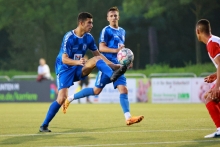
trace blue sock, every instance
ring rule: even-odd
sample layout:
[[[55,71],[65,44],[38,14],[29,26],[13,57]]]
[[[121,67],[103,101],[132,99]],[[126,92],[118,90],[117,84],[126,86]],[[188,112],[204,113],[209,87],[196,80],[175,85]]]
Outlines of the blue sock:
[[[74,100],[77,99],[78,99],[92,95],[94,95],[94,93],[93,88],[85,88],[83,89],[79,92],[75,94],[74,95]]]
[[[44,121],[42,125],[43,126],[48,126],[50,122],[56,114],[61,106],[61,105],[56,102],[58,101],[54,101],[50,106],[48,112]]]
[[[113,71],[103,60],[99,60],[96,64],[96,66],[98,69],[99,70],[109,77],[110,78],[113,73]]]
[[[124,113],[129,112],[130,112],[129,107],[128,95],[126,94],[120,94],[120,102],[122,109]]]

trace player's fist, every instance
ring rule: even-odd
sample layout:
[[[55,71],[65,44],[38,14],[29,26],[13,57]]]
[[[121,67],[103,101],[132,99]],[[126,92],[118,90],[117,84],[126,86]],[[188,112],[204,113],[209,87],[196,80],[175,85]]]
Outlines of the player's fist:
[[[123,44],[119,44],[118,46],[118,50],[117,48],[116,53],[118,53],[121,49],[125,48],[125,45]]]
[[[210,83],[214,82],[217,78],[217,75],[216,74],[212,74],[204,78],[204,82]]]
[[[84,58],[80,58],[79,63],[79,65],[85,66],[84,65],[86,61]]]
[[[133,63],[132,61],[128,67],[128,69],[131,69],[133,67]]]

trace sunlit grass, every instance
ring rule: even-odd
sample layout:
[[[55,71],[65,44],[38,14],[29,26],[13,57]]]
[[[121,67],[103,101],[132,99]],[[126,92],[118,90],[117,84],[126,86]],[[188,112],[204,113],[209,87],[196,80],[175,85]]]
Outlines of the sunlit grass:
[[[36,146],[159,146],[174,147],[178,146],[182,147],[207,146],[219,146],[220,139],[204,139],[203,136],[215,131],[215,127],[211,120],[205,107],[203,104],[131,104],[130,108],[133,115],[144,115],[145,119],[141,123],[130,126],[126,126],[123,114],[119,104],[71,104],[66,114],[63,114],[61,109],[50,125],[51,133],[39,133],[38,130],[45,116],[50,104],[48,103],[0,103],[0,118],[1,122],[0,129],[0,147],[8,146],[6,147],[17,146],[23,147]]]

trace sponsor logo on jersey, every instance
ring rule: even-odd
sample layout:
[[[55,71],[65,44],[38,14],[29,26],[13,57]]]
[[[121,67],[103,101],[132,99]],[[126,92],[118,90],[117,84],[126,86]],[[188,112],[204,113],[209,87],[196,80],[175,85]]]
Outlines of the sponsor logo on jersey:
[[[82,59],[82,54],[74,54],[74,60],[80,60],[81,57]]]

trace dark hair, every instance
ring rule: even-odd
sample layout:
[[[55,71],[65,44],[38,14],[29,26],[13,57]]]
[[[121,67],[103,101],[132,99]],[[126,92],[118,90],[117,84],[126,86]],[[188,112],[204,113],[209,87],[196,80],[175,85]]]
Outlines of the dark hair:
[[[109,10],[108,8],[107,14],[107,16],[110,11],[115,11],[119,12],[119,10],[115,5],[113,8],[112,6]]]
[[[210,22],[206,19],[202,19],[198,21],[196,25],[198,29],[202,32],[204,32],[206,34],[210,34],[211,33],[211,29]]]
[[[93,18],[92,14],[91,14],[87,12],[83,12],[79,13],[77,20],[77,23],[81,22],[80,21],[84,22],[87,18]]]

